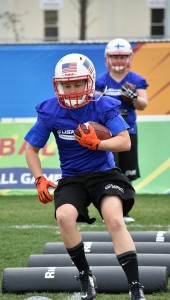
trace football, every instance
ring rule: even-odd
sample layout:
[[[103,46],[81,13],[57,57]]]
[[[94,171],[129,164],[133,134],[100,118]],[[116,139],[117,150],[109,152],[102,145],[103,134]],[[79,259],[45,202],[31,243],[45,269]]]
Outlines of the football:
[[[88,134],[89,133],[88,124],[90,124],[94,129],[98,138],[101,140],[106,140],[111,138],[112,137],[110,132],[108,128],[103,125],[96,122],[88,122],[84,123],[80,125],[85,134]],[[78,127],[75,131],[75,135],[76,134],[79,136],[81,136],[80,131],[79,133]]]

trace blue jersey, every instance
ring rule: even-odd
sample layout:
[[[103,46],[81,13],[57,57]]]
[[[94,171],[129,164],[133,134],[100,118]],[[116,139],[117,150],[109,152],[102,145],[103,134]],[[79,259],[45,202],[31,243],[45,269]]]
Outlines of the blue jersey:
[[[133,105],[129,105],[122,101],[121,96],[121,87],[127,82],[136,85],[137,90],[138,89],[145,89],[149,86],[145,79],[141,76],[133,72],[129,71],[125,77],[123,78],[121,82],[119,82],[115,81],[110,75],[108,71],[102,74],[97,78],[96,83],[96,91],[100,91],[103,93],[107,86],[107,91],[103,94],[105,95],[113,97],[121,101],[120,110],[130,128],[129,133],[132,134],[136,134],[136,110],[134,106]]]
[[[60,161],[60,165],[62,173],[62,177],[75,176],[73,175],[89,172],[107,170],[115,167],[114,158],[112,152],[99,150],[95,151],[82,146],[78,143],[74,136],[74,130],[81,124],[85,122],[92,121],[97,122],[108,127],[113,136],[124,130],[128,129],[129,127],[120,114],[119,108],[120,102],[117,100],[110,97],[101,97],[98,101],[99,95],[96,95],[93,101],[82,107],[72,110],[66,109],[60,106],[56,97],[45,101],[37,105],[36,108],[38,115],[37,121],[25,136],[25,140],[33,146],[40,148],[44,147],[51,133],[54,135],[58,149]]]

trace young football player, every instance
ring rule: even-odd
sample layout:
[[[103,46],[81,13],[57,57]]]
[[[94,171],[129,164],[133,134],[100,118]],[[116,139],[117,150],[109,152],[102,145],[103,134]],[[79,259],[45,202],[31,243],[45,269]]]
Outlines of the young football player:
[[[81,300],[93,300],[96,296],[96,280],[90,268],[86,258],[81,234],[77,227],[77,222],[93,223],[95,219],[89,216],[88,206],[92,203],[96,208],[103,219],[114,244],[115,254],[127,277],[131,300],[145,300],[143,289],[139,281],[138,262],[134,243],[125,225],[123,216],[130,211],[134,203],[135,192],[129,180],[115,165],[114,158],[112,152],[129,151],[131,145],[128,131],[129,127],[119,112],[120,101],[110,97],[95,95],[95,69],[93,63],[84,55],[76,53],[67,55],[60,59],[56,65],[53,81],[56,97],[46,100],[36,106],[38,117],[37,121],[25,136],[27,142],[26,151],[26,157],[27,163],[34,177],[39,199],[44,204],[54,200],[48,191],[49,186],[56,188],[54,194],[55,214],[62,240],[74,264],[78,268],[81,287]],[[58,148],[62,177],[56,185],[43,176],[42,166],[39,157],[39,150],[44,147],[51,133],[53,133]],[[88,121],[97,122],[107,127],[113,135],[109,140],[99,140],[93,127],[89,124],[89,133],[85,134],[79,125]],[[74,134],[78,126],[81,136]]]
[[[147,94],[146,90],[148,86],[148,84],[144,78],[138,74],[131,71],[132,60],[133,54],[132,48],[130,44],[126,39],[116,38],[108,43],[105,49],[105,64],[108,70],[108,71],[103,73],[99,75],[96,81],[96,93],[100,94],[104,93],[104,95],[110,96],[117,99],[121,101],[120,110],[121,114],[129,126],[129,131],[131,142],[131,147],[130,151],[126,152],[120,152],[116,153],[115,158],[116,164],[122,171],[130,180],[131,182],[135,180],[140,177],[140,174],[138,162],[138,138],[137,133],[136,114],[136,110],[144,110],[147,105]],[[131,222],[135,220],[127,214],[123,219],[127,222]]]

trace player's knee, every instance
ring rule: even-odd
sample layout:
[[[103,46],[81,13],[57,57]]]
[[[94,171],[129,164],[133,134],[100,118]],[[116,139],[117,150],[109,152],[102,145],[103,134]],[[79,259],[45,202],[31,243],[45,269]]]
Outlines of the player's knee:
[[[57,211],[56,214],[58,225],[63,226],[67,226],[68,220],[67,214],[62,211]]]
[[[123,228],[124,224],[124,223],[123,219],[117,216],[113,216],[111,217],[107,220],[106,221],[107,226],[109,229],[109,231],[114,232],[116,231],[117,232]]]
[[[75,225],[76,219],[74,218],[74,214],[73,214],[63,207],[62,206],[58,208],[56,212],[56,218],[59,226],[63,228],[63,229],[66,228],[70,228]]]

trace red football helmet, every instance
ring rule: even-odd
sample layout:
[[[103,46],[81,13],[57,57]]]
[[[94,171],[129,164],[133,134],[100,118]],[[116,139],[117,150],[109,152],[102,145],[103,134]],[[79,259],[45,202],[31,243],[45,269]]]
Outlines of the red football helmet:
[[[94,66],[92,62],[85,55],[79,54],[69,54],[60,59],[55,68],[55,75],[53,81],[55,92],[58,98],[59,104],[63,107],[69,109],[73,109],[78,108],[89,103],[93,99],[95,91],[95,81],[96,75]],[[76,92],[69,94],[65,94],[63,88],[63,83],[68,83],[72,81],[85,81],[85,88],[82,92],[76,93]]]

